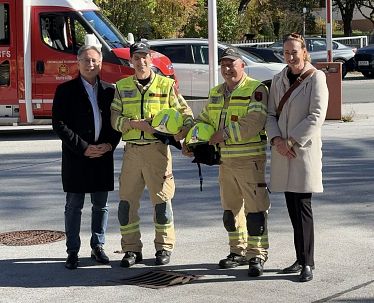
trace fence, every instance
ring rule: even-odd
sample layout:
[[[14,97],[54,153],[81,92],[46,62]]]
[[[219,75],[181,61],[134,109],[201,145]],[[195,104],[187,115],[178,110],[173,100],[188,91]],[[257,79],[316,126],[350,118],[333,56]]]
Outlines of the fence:
[[[351,37],[345,37],[333,38],[334,41],[339,41],[339,42],[348,46],[359,48],[366,46],[371,43],[374,43],[374,37],[372,36],[353,36]],[[255,40],[234,41],[230,43],[235,46],[241,45],[242,46],[250,46],[260,48],[265,48],[267,47],[276,41],[279,41],[276,39],[269,39],[259,40],[255,39]]]

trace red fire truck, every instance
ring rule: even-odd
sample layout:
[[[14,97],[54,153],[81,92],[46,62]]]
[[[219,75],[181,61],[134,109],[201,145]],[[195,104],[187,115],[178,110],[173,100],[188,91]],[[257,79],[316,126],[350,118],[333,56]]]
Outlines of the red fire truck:
[[[104,81],[115,82],[121,78],[131,75],[135,72],[129,63],[129,43],[122,35],[101,13],[99,8],[90,0],[0,0],[0,124],[18,124],[35,122],[39,119],[50,118],[53,98],[56,86],[61,83],[71,79],[77,75],[78,71],[76,55],[79,47],[83,45],[88,34],[94,34],[102,46],[103,58],[103,65],[101,76]],[[170,61],[166,56],[153,51],[153,68],[155,72],[174,78],[174,70]]]

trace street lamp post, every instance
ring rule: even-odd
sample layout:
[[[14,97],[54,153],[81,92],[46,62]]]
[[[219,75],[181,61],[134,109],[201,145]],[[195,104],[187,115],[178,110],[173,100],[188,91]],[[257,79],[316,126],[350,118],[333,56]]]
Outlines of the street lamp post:
[[[305,7],[303,7],[303,35],[305,38],[306,24],[306,16],[307,8]]]

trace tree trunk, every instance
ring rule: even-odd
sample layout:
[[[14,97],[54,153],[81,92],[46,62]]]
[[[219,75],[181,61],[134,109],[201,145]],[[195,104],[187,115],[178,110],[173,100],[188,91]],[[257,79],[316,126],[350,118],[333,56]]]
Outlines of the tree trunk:
[[[343,23],[344,35],[345,36],[352,36],[352,18],[351,18],[346,15],[344,16],[342,16]]]

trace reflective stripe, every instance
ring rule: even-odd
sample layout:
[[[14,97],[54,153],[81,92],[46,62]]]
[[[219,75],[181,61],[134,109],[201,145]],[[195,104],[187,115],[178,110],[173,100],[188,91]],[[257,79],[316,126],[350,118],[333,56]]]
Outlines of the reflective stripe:
[[[234,106],[241,107],[246,107],[248,106],[248,102],[240,102],[242,103],[234,102],[230,102],[230,107],[236,107]],[[231,100],[233,100],[232,98]]]
[[[140,221],[133,223],[127,225],[121,226],[120,227],[121,234],[124,235],[134,233],[139,231],[139,225]]]
[[[111,104],[111,108],[115,109],[119,111],[123,110],[122,109],[122,104],[121,100],[114,98]]]
[[[186,126],[193,126],[194,122],[193,118],[192,117],[188,117],[184,120],[183,125]]]
[[[174,227],[174,223],[172,221],[171,223],[165,224],[159,224],[155,223],[155,231],[160,232],[164,232]]]
[[[265,115],[267,115],[267,108],[263,103],[257,102],[252,102],[254,103],[250,103],[248,107],[248,112],[260,112],[264,114]]]
[[[229,239],[232,240],[243,240],[247,239],[247,232],[243,230],[242,231],[228,232]]]
[[[266,153],[266,143],[261,143],[259,144],[231,145],[221,147],[221,154],[222,158],[236,157],[243,156],[256,156],[265,155]]]
[[[159,104],[164,105],[168,103],[168,101],[166,100],[158,100],[147,99],[147,104]],[[139,100],[122,100],[122,101],[125,106],[128,105],[136,105],[140,103]]]
[[[247,244],[253,247],[262,247],[266,248],[269,247],[268,236],[269,235],[265,235],[261,236],[249,236],[247,242]]]
[[[238,142],[242,140],[239,128],[239,124],[237,122],[233,122],[232,121],[231,126],[230,128],[229,126],[230,138],[236,142]]]

